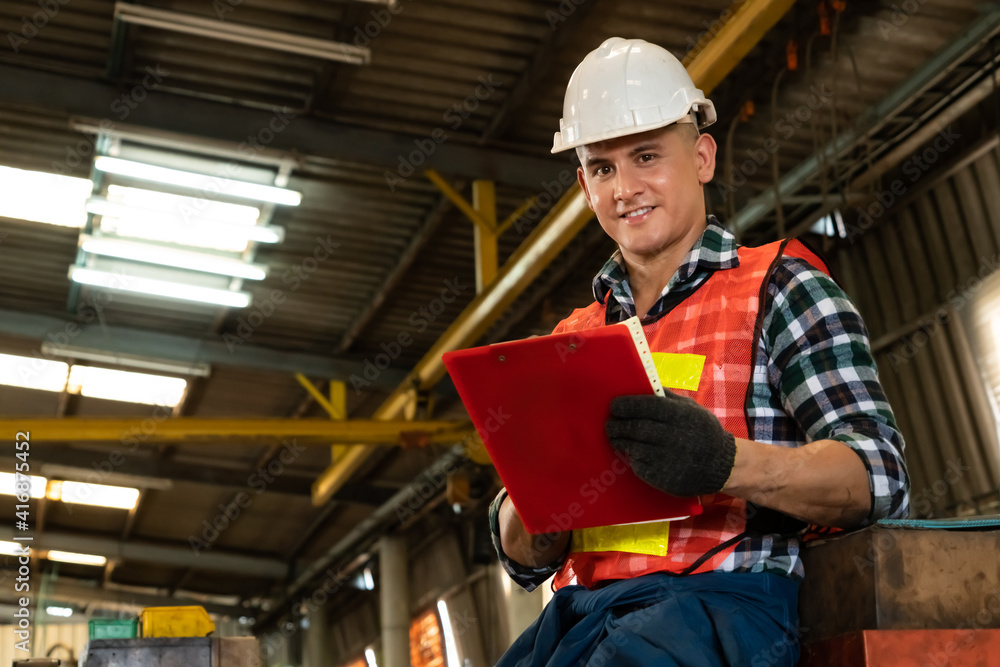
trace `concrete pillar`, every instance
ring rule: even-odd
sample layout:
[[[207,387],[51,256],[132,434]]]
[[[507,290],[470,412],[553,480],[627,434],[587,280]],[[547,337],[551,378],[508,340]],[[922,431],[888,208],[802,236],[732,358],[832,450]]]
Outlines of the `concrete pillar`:
[[[500,575],[502,580],[505,597],[507,616],[507,624],[509,632],[508,647],[526,629],[534,622],[541,612],[545,603],[543,588],[549,584],[547,583],[529,593],[517,585],[512,583],[507,575],[501,570]]]
[[[325,606],[318,606],[308,614],[309,627],[305,634],[304,659],[304,667],[331,667],[332,663],[331,638],[328,615]]]
[[[410,624],[409,605],[407,549],[405,538],[395,535],[387,535],[380,540],[380,576],[379,585],[382,647],[383,657],[379,663],[380,667],[410,667],[409,628]]]

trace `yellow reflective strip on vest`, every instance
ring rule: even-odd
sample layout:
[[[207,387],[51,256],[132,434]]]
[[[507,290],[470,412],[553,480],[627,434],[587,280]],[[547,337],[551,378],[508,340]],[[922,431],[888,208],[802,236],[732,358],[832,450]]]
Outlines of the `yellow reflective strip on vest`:
[[[669,528],[670,521],[653,522],[579,529],[573,531],[571,548],[572,552],[588,552],[617,551],[643,554],[662,557],[667,555]]]
[[[665,353],[653,352],[652,357],[663,388],[674,389],[681,389],[694,391],[698,389],[706,358],[705,355]]]

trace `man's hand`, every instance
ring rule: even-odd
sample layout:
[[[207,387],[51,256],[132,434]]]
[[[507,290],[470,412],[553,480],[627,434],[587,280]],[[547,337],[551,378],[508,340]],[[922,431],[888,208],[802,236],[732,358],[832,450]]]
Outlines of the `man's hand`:
[[[571,538],[571,531],[534,535],[528,532],[509,497],[505,497],[500,507],[499,516],[499,523],[502,547],[505,554],[514,561],[524,566],[538,568],[549,566],[565,552]]]
[[[658,489],[677,496],[694,496],[719,492],[727,483],[735,465],[736,447],[734,436],[724,430],[714,415],[691,398],[679,396],[666,389],[666,398],[649,395],[617,397],[611,403],[611,415],[606,424],[606,431],[613,447],[626,454],[633,470],[639,478]]]

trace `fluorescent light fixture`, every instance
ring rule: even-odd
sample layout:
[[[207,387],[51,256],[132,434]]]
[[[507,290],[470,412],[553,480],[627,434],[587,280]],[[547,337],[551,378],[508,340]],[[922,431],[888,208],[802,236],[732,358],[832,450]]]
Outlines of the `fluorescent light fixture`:
[[[366,567],[355,575],[352,580],[352,585],[359,590],[374,590],[374,580],[370,568]]]
[[[446,603],[442,598],[437,601],[437,607],[441,620],[443,631],[447,663],[449,667],[461,667],[459,660],[456,642],[450,618],[448,607]]]
[[[172,489],[174,485],[172,480],[113,472],[107,473],[102,472],[99,478],[111,485],[132,487],[142,490],[159,490],[163,491]],[[94,469],[51,463],[42,463],[39,469],[44,477],[73,481],[85,481],[94,478]]]
[[[57,606],[47,606],[45,610],[48,615],[53,616],[67,618],[73,615],[73,610],[72,608]]]
[[[0,384],[54,392],[68,391],[91,397],[154,405],[176,406],[183,396],[187,383],[184,379],[148,374],[75,365],[71,369],[67,363],[37,358],[0,354]],[[146,361],[137,357],[148,369],[181,374],[208,376],[209,372],[192,372],[192,366],[167,362]],[[0,493],[8,493],[7,488],[13,489],[13,473],[0,473]],[[60,349],[58,353],[85,359],[84,354],[74,355],[72,351]],[[105,354],[103,360],[113,360],[117,363],[122,363],[121,359],[113,355]],[[56,354],[51,347],[43,344],[43,354]],[[36,477],[41,483],[44,488],[44,478]],[[36,493],[33,487],[33,497],[39,497]],[[86,356],[97,357],[97,353]]]
[[[107,197],[94,196],[88,199],[88,205],[92,202],[102,202],[107,205],[123,205],[118,209],[109,212],[113,215],[118,211],[134,212],[138,208],[144,216],[152,215],[169,216],[186,224],[186,233],[196,232],[203,222],[223,223],[248,227],[255,226],[260,215],[260,208],[254,205],[230,203],[136,187],[111,184],[108,188]]]
[[[267,274],[267,267],[260,264],[248,263],[236,258],[222,257],[202,252],[186,250],[119,238],[97,237],[86,234],[80,234],[80,246],[85,252],[135,261],[162,265],[252,280],[263,280]]]
[[[24,551],[22,550],[25,544],[21,543],[4,541],[0,541],[0,555],[17,556],[25,555]]]
[[[255,225],[260,210],[252,207],[215,202],[215,211],[207,210],[195,217],[189,216],[185,219],[185,213],[193,208],[182,209],[183,201],[174,205],[178,210],[173,214],[168,207],[154,208],[133,203],[125,203],[101,197],[91,197],[87,202],[87,212],[102,216],[101,229],[123,236],[238,252],[246,250],[248,241],[263,243],[280,243],[284,238],[284,228],[270,225]],[[250,221],[215,219],[206,216],[216,212],[221,205],[253,211],[254,217]],[[153,192],[146,190],[109,185],[109,192],[131,190],[139,192]],[[153,193],[162,197],[181,200],[198,201],[192,198],[162,193]]]
[[[46,493],[47,479],[39,476],[29,475],[30,489],[30,497],[36,499],[44,497]],[[0,494],[7,495],[16,495],[16,489],[15,487],[16,477],[14,473],[0,472]]]
[[[365,655],[368,667],[377,667],[377,663],[375,653],[370,647],[365,650]]]
[[[69,279],[78,283],[122,291],[211,304],[236,308],[246,308],[251,303],[251,295],[244,291],[234,291],[183,284],[168,281],[130,276],[72,266],[69,271]]]
[[[186,233],[196,232],[203,221],[210,221],[251,227],[257,223],[260,213],[258,206],[218,201],[193,196],[182,195],[143,188],[112,184],[108,186],[107,198],[92,196],[89,201],[103,201],[115,204],[121,204],[132,209],[137,208],[142,210],[143,215],[168,214],[177,218],[187,225]]]
[[[206,174],[178,170],[124,159],[105,156],[100,156],[95,159],[94,168],[100,171],[143,180],[198,190],[206,194],[221,194],[241,198],[284,205],[297,206],[301,203],[301,193],[283,188],[219,177]]]
[[[166,149],[172,152],[183,151],[234,162],[245,162],[248,158],[245,152],[241,152],[236,144],[222,140],[211,140],[183,133],[152,129],[124,123],[116,123],[111,127],[101,119],[82,116],[70,117],[69,128],[80,133],[107,137],[113,141],[127,142],[139,146]],[[292,152],[258,146],[252,158],[253,168],[269,166],[278,167],[295,166],[299,161],[298,156]],[[132,159],[132,155],[126,155],[127,158]]]
[[[102,566],[106,564],[107,559],[102,556],[69,552],[54,550],[49,550],[46,556],[47,560],[69,563],[88,565]]]
[[[245,25],[170,11],[135,5],[127,2],[117,2],[115,6],[115,18],[124,22],[258,47],[328,60],[360,65],[369,63],[371,56],[370,49],[341,42],[336,42]]]
[[[86,225],[87,216],[84,204],[93,191],[93,184],[90,180],[36,171],[32,171],[0,166],[0,216],[81,229]]]
[[[0,384],[30,389],[59,392],[63,390],[68,372],[68,365],[62,362],[52,361],[46,359],[4,354],[0,354]]]
[[[110,508],[131,510],[136,506],[141,492],[137,489],[131,488],[70,481],[50,481],[46,495],[49,500],[60,501],[71,504],[79,504]]]
[[[71,393],[79,393],[88,397],[127,402],[173,407],[177,405],[183,397],[187,382],[183,379],[134,372],[75,365],[71,369],[66,389]]]
[[[133,355],[108,352],[101,350],[69,346],[64,346],[48,342],[44,342],[41,347],[41,353],[48,357],[62,357],[71,359],[138,368],[146,370],[181,375],[201,377],[209,377],[211,373],[211,366],[206,363],[187,363],[170,360]]]

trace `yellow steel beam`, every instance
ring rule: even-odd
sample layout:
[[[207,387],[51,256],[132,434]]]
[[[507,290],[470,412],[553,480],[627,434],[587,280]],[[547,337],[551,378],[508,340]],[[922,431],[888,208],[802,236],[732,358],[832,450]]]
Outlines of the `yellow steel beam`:
[[[497,227],[497,232],[498,236],[503,234],[508,229],[525,213],[528,208],[536,202],[536,197],[532,196],[524,201],[520,206]]]
[[[328,414],[333,419],[338,420],[342,420],[346,418],[346,411],[342,408],[339,409],[318,390],[305,376],[300,373],[296,373],[295,378]],[[334,383],[331,383],[331,396],[334,389]]]
[[[297,380],[320,405],[333,421],[343,421],[347,419],[346,399],[346,383],[342,381],[330,381],[329,400],[303,375],[298,372],[295,376]],[[351,445],[340,443],[331,444],[331,465],[335,464],[346,452]]]
[[[489,327],[537,277],[593,216],[582,195],[577,197],[567,197],[557,203],[500,270],[495,280],[482,293],[478,294],[416,366],[405,381],[383,403],[374,413],[374,419],[393,419],[402,414],[410,398],[410,388],[416,386],[424,390],[431,387],[446,374],[441,358],[444,352],[469,346],[482,336]],[[312,487],[314,504],[322,504],[329,500],[360,466],[371,452],[369,447],[350,447],[342,459],[322,473]],[[573,185],[574,191],[579,193],[579,185]]]
[[[334,421],[342,421],[346,419],[346,384],[341,381],[331,381],[329,389],[331,398],[327,399],[302,373],[296,373],[295,378],[328,414]],[[331,462],[335,463],[346,450],[346,444],[332,444],[331,449]]]
[[[469,203],[464,197],[452,188],[450,184],[444,179],[434,170],[429,169],[424,172],[428,179],[437,186],[440,191],[478,227],[491,230],[495,228],[495,220],[492,225],[477,212],[474,206]]]
[[[147,442],[192,439],[296,438],[329,446],[330,441],[352,445],[357,443],[399,445],[403,433],[418,432],[428,434],[431,442],[451,443],[471,433],[472,429],[468,422],[446,421],[409,421],[363,420],[333,421],[325,419],[267,419],[170,418],[159,420],[152,418],[81,418],[56,419],[46,418],[0,419],[0,433],[30,431],[32,441],[121,441],[126,438]]]
[[[407,392],[410,387],[431,388],[444,374],[441,354],[471,345],[490,327],[586,224],[592,216],[579,185],[574,185],[550,211],[499,272],[495,281],[474,299],[432,347],[398,388],[388,397],[374,414],[375,419],[391,419],[401,414],[408,399]],[[709,44],[686,65],[695,83],[707,94],[727,75],[760,39],[793,5],[794,0],[746,0],[734,11],[734,15],[720,30]],[[358,445],[349,449],[341,460],[322,473],[313,486],[313,504],[324,504],[363,463],[372,449]]]
[[[333,409],[329,414],[332,419],[337,420],[347,420],[346,393],[346,383],[342,381],[331,380],[329,389],[330,399],[330,404]],[[342,457],[349,447],[349,445],[339,444],[333,444],[331,448],[331,463],[334,463]]]
[[[498,234],[496,222],[496,204],[495,185],[492,181],[478,180],[473,182],[473,206],[476,212],[487,224],[474,226],[474,238],[476,289],[478,294],[495,279],[498,268]]]
[[[735,9],[726,10],[732,14],[719,32],[700,50],[695,48],[683,62],[694,82],[706,95],[710,95],[713,90],[758,43],[763,36],[781,19],[794,4],[795,0],[749,0],[741,3],[734,3]]]

